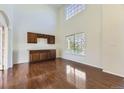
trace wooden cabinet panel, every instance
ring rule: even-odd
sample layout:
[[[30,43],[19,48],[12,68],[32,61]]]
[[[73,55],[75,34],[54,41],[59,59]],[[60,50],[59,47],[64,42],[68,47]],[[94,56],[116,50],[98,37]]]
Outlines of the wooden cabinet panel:
[[[37,43],[37,39],[40,38],[42,38],[47,39],[47,43],[50,44],[55,44],[55,36],[51,35],[42,34],[29,32],[27,34],[27,42],[30,43]]]
[[[51,59],[51,52],[50,51],[46,54],[48,55],[47,58],[50,59]]]
[[[50,44],[55,44],[55,37],[54,36],[50,36],[50,38],[49,36],[47,40],[49,41],[47,41],[49,45]]]
[[[50,51],[50,58],[53,59],[54,59],[56,55],[56,51]]]
[[[44,34],[37,34],[37,38],[44,38]]]
[[[37,43],[37,42],[36,38],[30,38],[28,42],[29,43]]]
[[[30,61],[33,62],[39,61],[40,57],[40,55],[37,51],[36,53],[31,53],[30,56]]]
[[[30,50],[30,55],[29,53],[30,57],[30,62],[43,61],[53,59],[57,58],[56,57],[56,50]]]
[[[37,34],[29,32],[28,31],[27,38],[28,43],[37,43]]]
[[[40,54],[40,60],[44,60],[48,59],[48,53],[47,52],[43,52],[41,53]]]

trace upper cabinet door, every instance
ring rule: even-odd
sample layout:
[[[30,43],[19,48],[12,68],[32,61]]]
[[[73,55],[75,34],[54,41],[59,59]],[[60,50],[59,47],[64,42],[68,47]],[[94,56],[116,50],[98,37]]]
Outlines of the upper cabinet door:
[[[28,31],[28,35],[27,33],[28,37],[27,35],[28,43],[37,43],[37,34],[29,32]]]
[[[48,44],[55,44],[55,36],[49,36],[48,39],[47,43],[48,41]]]

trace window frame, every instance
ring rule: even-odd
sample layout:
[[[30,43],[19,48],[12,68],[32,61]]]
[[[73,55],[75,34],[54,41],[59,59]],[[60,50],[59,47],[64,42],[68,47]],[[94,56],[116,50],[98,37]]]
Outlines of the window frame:
[[[76,33],[68,35],[65,36],[66,48],[66,53],[69,54],[79,56],[85,56],[86,54],[86,34],[83,32],[78,32],[80,33]],[[84,54],[82,55],[75,52],[75,36],[78,34],[84,34],[85,35],[84,37],[85,39],[83,47],[82,45],[82,49],[84,52]],[[73,53],[68,50],[67,47],[67,38],[70,36],[74,36],[74,51],[73,49],[74,52]],[[84,49],[85,50],[83,50],[83,49]]]

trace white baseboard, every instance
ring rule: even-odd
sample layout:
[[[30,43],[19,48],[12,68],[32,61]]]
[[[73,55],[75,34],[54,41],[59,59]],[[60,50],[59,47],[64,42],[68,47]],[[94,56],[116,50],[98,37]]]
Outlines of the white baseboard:
[[[86,61],[81,61],[70,59],[63,57],[59,57],[65,59],[79,63],[85,64],[90,66],[102,69],[101,67],[91,64],[84,62]]]
[[[26,60],[20,60],[19,62],[13,63],[16,64],[26,63],[30,63]]]

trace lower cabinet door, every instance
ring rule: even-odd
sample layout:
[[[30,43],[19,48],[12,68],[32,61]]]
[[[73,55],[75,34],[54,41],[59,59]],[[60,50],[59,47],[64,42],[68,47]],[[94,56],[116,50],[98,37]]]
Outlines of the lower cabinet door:
[[[56,57],[56,51],[50,51],[51,59],[55,59]]]
[[[29,56],[31,56],[30,59],[31,62],[35,62],[40,60],[40,54],[38,53],[33,53]]]
[[[40,55],[40,59],[41,61],[46,60],[48,59],[48,55],[47,52],[41,52]]]

